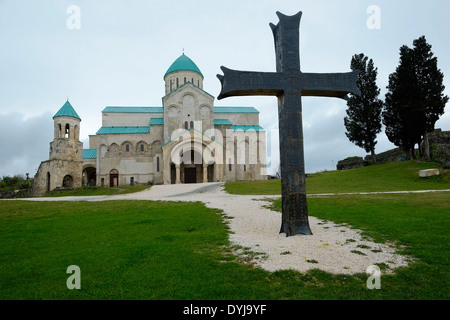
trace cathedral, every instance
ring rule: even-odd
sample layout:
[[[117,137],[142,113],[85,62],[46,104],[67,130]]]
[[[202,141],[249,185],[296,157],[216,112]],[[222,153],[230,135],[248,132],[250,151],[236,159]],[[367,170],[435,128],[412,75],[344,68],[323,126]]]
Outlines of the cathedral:
[[[33,189],[35,195],[42,195],[49,191],[56,189],[86,186],[116,186],[146,184],[168,184],[218,182],[266,179],[266,132],[259,124],[259,111],[252,107],[238,107],[214,106],[215,97],[203,89],[203,75],[195,63],[183,53],[168,69],[163,78],[165,83],[165,94],[162,98],[162,106],[106,106],[102,112],[102,125],[94,135],[89,135],[89,148],[83,148],[83,143],[79,140],[81,119],[68,100],[54,116],[54,138],[50,145],[49,160],[42,162],[35,176]]]

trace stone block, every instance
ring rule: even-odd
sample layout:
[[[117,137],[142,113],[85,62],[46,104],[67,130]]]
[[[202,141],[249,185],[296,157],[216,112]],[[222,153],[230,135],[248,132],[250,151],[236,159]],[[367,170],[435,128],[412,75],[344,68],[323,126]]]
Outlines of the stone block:
[[[429,177],[432,176],[438,175],[440,174],[439,169],[427,169],[423,170],[420,170],[419,172],[419,176],[423,178]]]

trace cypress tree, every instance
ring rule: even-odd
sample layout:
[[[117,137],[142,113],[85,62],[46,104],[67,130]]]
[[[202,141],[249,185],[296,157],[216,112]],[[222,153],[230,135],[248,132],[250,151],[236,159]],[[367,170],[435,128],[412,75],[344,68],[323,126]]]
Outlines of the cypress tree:
[[[412,151],[413,158],[415,158],[414,148],[415,144],[419,144],[419,150],[422,155],[428,156],[429,150],[427,143],[427,133],[433,131],[435,123],[444,112],[445,105],[448,101],[448,96],[444,96],[443,73],[437,68],[437,58],[433,56],[430,45],[426,42],[425,35],[413,41],[413,49],[404,45],[400,49],[400,61],[396,71],[389,76],[389,83],[384,106],[383,117],[383,123],[386,127],[386,134],[389,140],[396,145],[403,148],[408,154]]]
[[[381,130],[381,115],[383,103],[379,98],[380,90],[376,84],[377,70],[374,66],[373,60],[361,53],[353,56],[351,62],[351,70],[359,69],[360,73],[357,79],[357,85],[360,91],[360,95],[350,94],[347,104],[347,115],[344,119],[344,123],[346,128],[346,135],[349,140],[366,151],[371,153],[372,162],[376,163],[375,154],[376,136]]]

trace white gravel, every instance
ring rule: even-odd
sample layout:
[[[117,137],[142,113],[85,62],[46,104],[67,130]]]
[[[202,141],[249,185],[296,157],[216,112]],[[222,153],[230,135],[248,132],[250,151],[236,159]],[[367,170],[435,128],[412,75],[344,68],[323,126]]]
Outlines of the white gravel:
[[[281,224],[281,213],[272,211],[264,207],[269,203],[263,199],[278,198],[271,196],[259,196],[231,195],[223,191],[223,183],[205,183],[199,184],[161,185],[154,186],[149,190],[131,194],[111,196],[49,198],[34,198],[28,200],[43,201],[73,201],[138,200],[193,201],[202,201],[207,207],[222,209],[225,215],[232,218],[228,221],[231,232],[230,237],[232,244],[248,248],[252,251],[258,253],[253,261],[254,265],[270,271],[291,269],[306,273],[309,269],[319,269],[335,274],[344,274],[365,273],[368,267],[375,264],[384,263],[389,267],[384,273],[389,272],[399,267],[407,266],[409,258],[395,253],[395,249],[391,245],[376,243],[361,236],[361,231],[345,226],[340,226],[328,221],[323,221],[311,216],[309,222],[313,235],[308,236],[298,235],[287,237],[279,232]]]

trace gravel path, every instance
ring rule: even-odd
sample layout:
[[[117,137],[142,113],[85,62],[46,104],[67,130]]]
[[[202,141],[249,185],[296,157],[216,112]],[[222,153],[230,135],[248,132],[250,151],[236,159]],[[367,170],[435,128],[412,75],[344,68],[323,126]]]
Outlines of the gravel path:
[[[396,268],[406,266],[408,258],[402,255],[395,254],[395,250],[391,245],[375,243],[361,236],[361,231],[341,225],[336,225],[328,221],[323,221],[311,216],[309,218],[310,225],[313,235],[309,236],[298,235],[289,237],[279,233],[281,222],[281,213],[272,211],[264,207],[268,204],[268,199],[280,198],[276,196],[264,196],[232,195],[223,191],[223,183],[203,183],[201,184],[157,185],[148,190],[131,194],[106,196],[48,198],[31,198],[26,200],[41,201],[96,201],[119,200],[154,200],[177,201],[202,201],[207,207],[222,209],[227,217],[231,217],[229,224],[231,231],[230,240],[233,244],[248,248],[255,252],[260,253],[254,261],[255,265],[270,271],[290,269],[305,272],[310,269],[319,269],[336,274],[344,274],[365,273],[369,266],[379,263],[384,263],[389,267],[384,273],[389,272]]]

